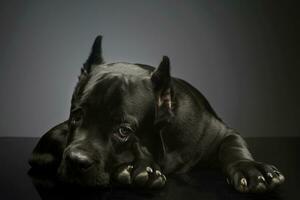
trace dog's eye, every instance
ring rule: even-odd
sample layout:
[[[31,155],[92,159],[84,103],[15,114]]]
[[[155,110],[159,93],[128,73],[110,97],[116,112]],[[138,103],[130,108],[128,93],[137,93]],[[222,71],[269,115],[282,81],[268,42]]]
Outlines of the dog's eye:
[[[120,127],[118,131],[119,134],[124,137],[129,135],[132,131],[133,130],[129,127]]]
[[[80,118],[72,118],[71,121],[71,125],[73,126],[77,126],[79,124],[80,120]]]
[[[80,110],[75,110],[77,111],[73,111],[70,119],[71,126],[78,126],[82,119],[82,111]]]
[[[133,131],[130,127],[126,126],[121,126],[121,128],[120,126],[114,135],[122,142],[126,142],[128,139],[130,135]]]

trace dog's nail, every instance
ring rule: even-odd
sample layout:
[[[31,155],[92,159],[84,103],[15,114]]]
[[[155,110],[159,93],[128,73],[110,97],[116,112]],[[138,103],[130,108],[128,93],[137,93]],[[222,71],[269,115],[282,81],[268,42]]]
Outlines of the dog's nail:
[[[265,182],[265,178],[263,176],[259,176],[257,177],[259,181]]]
[[[269,177],[272,179],[273,177],[272,173],[268,172],[267,175]]]
[[[230,182],[228,178],[226,178],[226,181],[229,186],[230,184]]]
[[[166,176],[163,174],[161,175],[164,181],[166,182],[167,180]]]
[[[155,173],[157,176],[161,176],[161,172],[158,170],[156,170]]]
[[[146,171],[149,173],[153,173],[153,169],[150,167],[146,167]]]
[[[133,169],[133,165],[129,165],[127,168],[129,171]]]
[[[247,187],[247,182],[246,178],[242,178],[240,181],[241,186],[243,187]]]
[[[242,178],[240,181],[239,191],[242,192],[247,192],[248,190],[247,184],[248,185],[246,178]]]

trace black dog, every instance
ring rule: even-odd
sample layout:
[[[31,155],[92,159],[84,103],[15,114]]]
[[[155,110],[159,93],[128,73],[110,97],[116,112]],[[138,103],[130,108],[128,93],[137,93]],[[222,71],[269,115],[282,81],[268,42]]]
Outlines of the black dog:
[[[245,142],[236,130],[227,127],[216,114],[202,94],[196,89],[183,80],[170,76],[170,65],[169,58],[164,56],[160,64],[156,69],[150,66],[139,64],[119,63],[105,64],[102,57],[101,43],[102,37],[98,36],[93,45],[91,54],[81,70],[78,83],[73,94],[69,119],[48,131],[40,140],[34,150],[29,162],[33,168],[55,171],[60,179],[64,182],[86,186],[106,186],[113,183],[140,187],[159,188],[165,185],[166,179],[165,174],[186,172],[198,163],[214,166],[219,166],[227,177],[228,182],[233,185],[235,189],[241,192],[261,192],[270,190],[284,182],[284,176],[273,166],[255,161],[252,157]]]

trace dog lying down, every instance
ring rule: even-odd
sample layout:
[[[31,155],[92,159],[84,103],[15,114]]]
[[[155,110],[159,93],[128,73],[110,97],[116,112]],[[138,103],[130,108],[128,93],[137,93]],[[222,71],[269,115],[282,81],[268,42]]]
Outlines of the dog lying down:
[[[121,63],[123,62],[106,64],[102,57],[102,37],[98,36],[95,40],[90,54],[82,69],[72,97],[69,119],[56,126],[43,135],[34,149],[29,162],[33,169],[55,172],[61,182],[91,187],[103,187],[114,184],[141,188],[162,188],[167,182],[167,175],[174,173],[185,173],[198,163],[220,168],[231,185],[238,191],[256,193],[272,190],[284,182],[284,177],[276,167],[254,160],[244,140],[237,131],[229,127],[219,118],[203,95],[198,90],[182,79],[171,77],[170,72],[170,60],[165,55],[157,68],[142,64]]]

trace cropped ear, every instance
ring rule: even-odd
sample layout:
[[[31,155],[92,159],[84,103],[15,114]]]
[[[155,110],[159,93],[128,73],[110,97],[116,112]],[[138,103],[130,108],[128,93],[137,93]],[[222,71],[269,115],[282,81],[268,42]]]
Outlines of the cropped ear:
[[[98,36],[97,36],[93,44],[91,52],[87,60],[84,64],[83,71],[84,69],[86,73],[88,73],[92,70],[92,66],[95,65],[99,65],[104,63],[104,61],[102,55],[102,36],[100,35]]]
[[[172,99],[173,93],[171,85],[170,66],[170,62],[168,57],[167,56],[163,56],[163,58],[157,69],[152,73],[151,78],[152,83],[155,96],[156,104],[156,117],[155,124],[159,126],[160,126],[165,123],[168,123],[173,115],[172,108]]]

